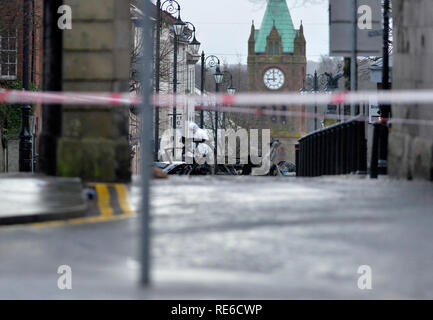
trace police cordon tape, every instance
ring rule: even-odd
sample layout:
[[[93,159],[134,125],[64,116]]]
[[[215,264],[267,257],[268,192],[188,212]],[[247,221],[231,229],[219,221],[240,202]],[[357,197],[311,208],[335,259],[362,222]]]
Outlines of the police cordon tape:
[[[199,110],[217,111],[231,113],[251,114],[267,116],[284,116],[329,119],[341,119],[341,116],[329,114],[324,115],[320,114],[286,110],[280,110],[268,109],[278,106],[334,105],[348,104],[390,104],[394,106],[403,105],[416,105],[433,104],[433,90],[403,90],[399,91],[374,91],[325,93],[240,93],[235,95],[225,94],[185,95],[162,94],[153,96],[149,104],[161,108],[171,108],[175,106],[180,109],[190,107]],[[41,92],[10,90],[0,90],[0,103],[13,104],[41,104],[86,105],[139,106],[142,102],[140,96],[130,93],[84,92]],[[433,126],[433,120],[411,119],[401,119],[393,118],[389,123],[396,123]],[[368,121],[367,117],[357,116],[358,121]],[[344,116],[345,121],[351,117]]]
[[[11,90],[0,90],[0,103],[13,104],[52,104],[75,105],[117,105],[122,106],[137,105],[141,103],[141,99],[136,95],[129,93],[116,93],[94,92],[40,92]]]

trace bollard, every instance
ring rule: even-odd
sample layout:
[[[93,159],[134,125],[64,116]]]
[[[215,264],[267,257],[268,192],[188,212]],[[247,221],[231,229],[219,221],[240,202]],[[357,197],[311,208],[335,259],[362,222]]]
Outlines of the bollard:
[[[298,158],[300,159],[294,159],[299,161],[300,162],[296,163],[296,176],[302,176],[302,153],[301,149],[302,145],[302,140],[298,140],[299,151],[298,152]],[[296,155],[295,156],[296,158]]]
[[[295,144],[295,156],[296,172],[296,176],[299,177],[300,175],[299,169],[300,165],[300,144],[298,143],[299,144]]]
[[[370,178],[373,179],[377,179],[378,177],[378,172],[379,142],[379,128],[380,124],[379,123],[375,123],[374,125],[373,138],[372,150],[370,168]]]
[[[387,162],[388,142],[388,138],[389,132],[388,125],[385,123],[381,123],[379,127],[379,154],[378,167],[378,171],[379,175],[387,175]]]

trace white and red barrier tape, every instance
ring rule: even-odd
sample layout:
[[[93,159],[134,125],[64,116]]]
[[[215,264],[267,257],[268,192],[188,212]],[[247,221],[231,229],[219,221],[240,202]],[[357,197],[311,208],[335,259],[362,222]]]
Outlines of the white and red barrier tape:
[[[287,105],[285,106],[340,104],[349,104],[353,103],[357,104],[374,102],[381,104],[433,104],[433,90],[403,90],[401,91],[372,91],[335,93],[331,94],[323,93],[307,93],[303,94],[294,92],[292,93],[242,93],[234,95],[227,94],[197,95],[180,95],[167,94],[155,95],[152,101],[155,106],[164,107],[172,107],[174,103],[178,107],[189,105],[214,105],[216,104],[226,106],[230,105],[243,106],[260,106]],[[25,103],[32,104],[40,103],[47,104],[86,105],[138,105],[141,101],[140,97],[134,94],[126,93],[84,92],[38,92],[11,90],[0,90],[0,103],[17,104],[21,104]]]
[[[284,110],[269,109],[274,106],[326,105],[331,104],[335,105],[346,104],[368,104],[372,101],[376,104],[391,104],[395,106],[405,104],[417,105],[428,104],[433,104],[433,90],[413,90],[411,91],[371,91],[335,93],[307,93],[303,94],[297,93],[244,93],[233,95],[225,94],[205,95],[201,96],[193,95],[178,95],[168,94],[154,95],[151,102],[156,107],[166,108],[174,105],[178,108],[185,108],[192,105],[197,110],[203,110],[233,113],[251,114],[271,116],[303,117],[312,118],[340,119],[339,115],[324,115]],[[74,105],[87,105],[140,106],[141,98],[135,94],[127,93],[81,92],[36,92],[12,90],[0,90],[0,103],[13,104],[51,104]],[[390,122],[418,125],[433,125],[433,120],[407,119],[399,119],[393,118]],[[361,122],[368,119],[357,117]]]
[[[122,105],[126,106],[139,104],[140,100],[138,96],[128,93],[99,93],[67,92],[38,92],[11,90],[0,90],[0,103],[15,104],[53,104],[76,105]]]

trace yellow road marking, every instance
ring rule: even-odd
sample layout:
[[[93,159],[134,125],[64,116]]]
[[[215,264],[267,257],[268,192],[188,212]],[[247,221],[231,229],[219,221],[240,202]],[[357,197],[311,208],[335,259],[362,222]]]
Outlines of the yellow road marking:
[[[97,204],[100,211],[102,217],[109,217],[113,216],[113,210],[111,206],[110,205],[110,194],[108,188],[106,184],[96,184],[95,187],[97,194],[98,199],[98,203]]]
[[[117,193],[119,206],[122,210],[124,214],[131,214],[134,212],[131,207],[129,202],[129,198],[128,191],[126,185],[122,184],[116,184],[115,187]]]
[[[55,227],[71,225],[77,225],[91,223],[107,222],[123,220],[132,217],[135,212],[132,208],[129,202],[129,196],[127,186],[123,184],[107,184],[97,183],[88,185],[94,187],[97,193],[97,205],[100,212],[100,216],[76,218],[67,220],[51,221],[36,223],[13,226],[11,227],[17,228],[30,226],[38,228],[51,227]],[[122,210],[123,214],[119,215],[114,215],[113,209],[110,204],[110,193],[108,187],[114,187],[116,191],[119,205]]]
[[[108,217],[101,216],[91,217],[78,218],[64,221],[57,221],[37,223],[31,224],[30,226],[38,228],[53,227],[57,227],[71,225],[89,224],[105,222],[124,220],[124,219],[131,218],[133,214],[123,214],[121,215],[115,215]],[[22,225],[20,226],[24,227],[27,225]]]

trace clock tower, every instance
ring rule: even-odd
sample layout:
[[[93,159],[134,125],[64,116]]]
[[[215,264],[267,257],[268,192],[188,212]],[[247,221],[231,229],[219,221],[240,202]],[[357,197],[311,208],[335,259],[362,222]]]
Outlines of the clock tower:
[[[268,0],[267,6],[260,29],[256,29],[253,22],[248,43],[248,91],[253,92],[269,92],[267,93],[294,91],[299,92],[303,85],[306,73],[306,42],[302,22],[299,28],[295,30],[286,0]],[[306,119],[302,117],[296,117],[274,116],[267,119],[263,118],[260,122],[260,128],[270,128],[272,137],[283,143],[277,160],[285,160],[294,161],[294,145],[306,132]],[[298,106],[272,106],[273,110],[304,111],[304,107]]]

